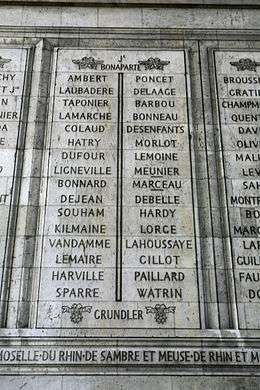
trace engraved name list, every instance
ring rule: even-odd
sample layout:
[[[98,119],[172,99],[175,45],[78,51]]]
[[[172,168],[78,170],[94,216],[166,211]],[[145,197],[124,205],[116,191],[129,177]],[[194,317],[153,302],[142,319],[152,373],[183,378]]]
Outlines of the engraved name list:
[[[198,277],[196,253],[191,151],[188,114],[188,77],[184,51],[163,51],[58,49],[55,55],[52,101],[44,167],[40,243],[38,247],[40,285],[36,313],[38,327],[130,328],[198,328],[200,323]]]

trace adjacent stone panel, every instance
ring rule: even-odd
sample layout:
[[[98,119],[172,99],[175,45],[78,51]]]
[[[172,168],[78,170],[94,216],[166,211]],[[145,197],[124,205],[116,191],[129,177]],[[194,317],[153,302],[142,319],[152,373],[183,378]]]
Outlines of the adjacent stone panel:
[[[228,213],[229,226],[231,239],[231,252],[233,263],[239,324],[240,328],[260,328],[259,314],[260,304],[260,291],[259,287],[260,275],[260,259],[259,255],[260,245],[260,207],[260,178],[260,143],[259,139],[260,131],[260,53],[251,51],[246,52],[238,51],[225,52],[218,50],[215,54],[219,115],[221,126],[221,135]]]
[[[39,278],[40,284],[37,311],[37,327],[152,328],[198,328],[200,324],[199,295],[194,222],[194,194],[192,180],[192,164],[188,112],[188,73],[184,51],[142,51],[59,49],[55,53],[52,104],[43,178],[42,214],[38,256],[41,260]]]
[[[16,178],[15,168],[19,147],[20,130],[22,126],[22,119],[21,115],[22,109],[25,81],[25,73],[28,50],[15,48],[0,48],[0,221],[0,278],[2,282],[1,287],[2,292],[1,299],[5,301],[6,297],[2,295],[5,281],[3,270],[10,266],[7,259],[8,249],[7,234],[13,234],[14,226],[10,226],[11,206],[12,205]]]

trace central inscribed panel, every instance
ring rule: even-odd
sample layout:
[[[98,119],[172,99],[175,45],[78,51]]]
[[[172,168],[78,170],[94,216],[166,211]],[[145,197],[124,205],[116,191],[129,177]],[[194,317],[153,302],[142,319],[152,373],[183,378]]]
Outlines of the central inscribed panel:
[[[189,79],[184,50],[167,51],[151,50],[108,50],[56,49],[54,59],[53,81],[42,185],[41,216],[38,245],[39,275],[40,285],[37,298],[36,319],[37,327],[93,328],[200,328],[198,273],[196,253],[192,164],[188,114]]]

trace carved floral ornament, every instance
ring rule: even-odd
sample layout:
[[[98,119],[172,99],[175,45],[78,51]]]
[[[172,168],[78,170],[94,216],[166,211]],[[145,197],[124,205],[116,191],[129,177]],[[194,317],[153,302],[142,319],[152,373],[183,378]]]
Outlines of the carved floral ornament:
[[[72,61],[73,63],[78,65],[79,66],[79,70],[84,69],[97,69],[97,65],[103,64],[104,62],[103,60],[99,60],[94,58],[95,57],[88,57],[86,56],[78,60],[74,59]]]
[[[151,57],[146,60],[138,61],[139,64],[145,66],[145,70],[150,70],[155,69],[160,70],[164,70],[164,66],[166,66],[170,64],[170,61],[162,61],[160,58],[156,57]]]
[[[231,65],[236,67],[237,69],[237,71],[246,71],[244,70],[252,71],[256,72],[257,68],[257,66],[260,66],[260,62],[256,62],[256,61],[249,58],[243,58],[235,62],[230,62]]]
[[[10,62],[13,60],[5,58],[4,59],[1,55],[0,58],[0,68],[3,68],[5,64]]]
[[[81,304],[77,304],[75,303],[70,306],[62,306],[62,313],[70,313],[70,321],[76,324],[80,323],[83,319],[83,313],[90,313],[92,309],[92,306],[85,306]]]
[[[165,324],[163,323],[167,322],[168,317],[167,314],[170,313],[175,313],[176,307],[174,306],[170,306],[168,307],[164,304],[157,304],[153,307],[151,306],[147,306],[146,309],[146,313],[149,314],[151,313],[154,314],[155,321],[160,324]]]

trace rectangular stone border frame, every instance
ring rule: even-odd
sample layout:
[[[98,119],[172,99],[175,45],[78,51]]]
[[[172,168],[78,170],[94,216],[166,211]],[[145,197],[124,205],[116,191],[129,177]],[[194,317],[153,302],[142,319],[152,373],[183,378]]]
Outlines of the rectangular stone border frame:
[[[164,33],[160,32],[153,32],[153,36],[156,41],[160,36],[161,41],[158,42],[160,46],[158,47],[162,48],[162,41],[163,40],[164,44],[167,40],[168,44],[163,47],[168,48],[173,48],[172,45],[174,40],[181,42],[182,47],[188,47],[191,41],[197,39],[203,35],[205,39],[205,32],[196,31],[192,34],[191,31],[186,31],[181,33],[165,32]],[[28,285],[26,281],[30,280],[30,263],[26,263],[26,268],[28,268],[28,273],[27,277],[22,280],[24,280],[23,285],[25,290],[23,293],[21,301],[26,306],[27,304],[27,309],[21,309],[21,307],[17,307],[16,310],[10,310],[10,315],[8,321],[7,327],[12,327],[11,324],[15,325],[15,327],[24,328],[28,327],[28,320],[27,322],[28,314],[28,309],[30,305],[30,301],[25,299],[24,299]],[[31,33],[26,32],[24,28],[20,32],[19,29],[15,29],[17,36],[19,42],[19,36],[27,36],[21,39],[23,43],[26,41],[30,42],[34,41],[34,45],[36,45],[38,50],[39,55],[44,45],[44,49],[47,55],[50,56],[51,46],[49,43],[49,39],[45,41],[45,46],[40,38],[38,42],[35,38],[31,39],[30,38]],[[217,300],[213,300],[213,302],[210,302],[212,305],[211,310],[209,310],[210,305],[209,304],[207,310],[205,310],[206,315],[205,316],[206,319],[205,328],[210,329],[218,329],[218,321],[220,317],[216,318],[216,310]],[[131,29],[128,35],[125,30],[122,32],[116,32],[113,36],[114,40],[111,38],[113,42],[117,42],[120,37],[122,40],[127,39],[133,39],[133,35],[137,35],[135,37],[137,43],[141,44],[140,37],[141,34],[142,38],[144,33],[146,36],[145,39],[151,41],[151,35],[147,35],[147,32],[139,32],[135,30],[135,34]],[[46,113],[46,107],[47,95],[46,91],[39,97],[38,106],[43,115],[37,115],[37,122],[36,120],[37,125],[44,127],[44,120]],[[193,118],[193,122],[195,127],[204,125],[204,120],[202,120],[203,116],[201,110],[197,110],[192,105]],[[196,167],[199,167],[198,162],[204,165],[203,171],[200,169],[198,170],[203,172],[205,178],[207,178],[207,167],[205,167],[205,160],[202,155],[200,158],[196,160]],[[71,29],[62,29],[59,36],[62,37],[62,42],[63,40],[65,45],[66,37],[69,33],[70,37],[71,37],[73,31],[65,31]],[[86,41],[93,44],[93,40],[97,38],[92,38],[92,34],[88,34],[91,32],[82,32],[82,39],[84,35]],[[205,228],[203,225],[203,229],[207,232],[208,241],[212,241],[212,237],[210,235],[210,231],[215,224],[213,225],[211,219],[211,224]],[[35,186],[39,185],[39,176],[34,176],[32,182]],[[92,31],[93,35],[97,34],[99,36],[103,34],[106,36],[106,32],[101,32],[97,29],[93,29],[96,31]],[[70,44],[74,44],[78,42],[79,38],[75,38],[69,38]],[[195,148],[201,143],[201,137],[194,140]],[[223,35],[216,32],[211,31],[208,35],[218,36]],[[48,71],[40,72],[40,74],[48,79]],[[207,206],[206,211],[212,218],[211,207]],[[61,38],[52,39],[50,40],[54,40],[54,44],[58,44],[61,42]],[[213,41],[214,47],[219,49],[219,41]],[[242,35],[243,39],[248,39],[248,31],[246,36],[240,32],[240,33],[236,35]],[[19,322],[16,321],[16,315],[13,315],[13,313],[19,313]],[[43,35],[43,28],[40,33],[37,28],[37,35]],[[230,39],[230,36],[224,32],[223,34],[226,38]],[[201,246],[204,250],[208,248],[208,244]],[[41,149],[42,145],[41,144],[42,141],[36,141],[40,143],[36,145],[41,146],[37,149]],[[192,50],[192,55],[196,57],[196,51]],[[220,328],[228,328],[224,323]],[[161,334],[164,338],[166,336],[162,330]],[[181,332],[178,331],[177,333],[185,334],[186,332],[181,331]],[[49,29],[47,35],[54,29]],[[4,35],[10,35],[7,30]],[[198,44],[193,42],[193,48]],[[34,205],[35,209],[37,215],[37,206]],[[41,59],[44,63],[44,55]],[[74,33],[79,34],[79,30]],[[104,47],[104,42],[102,39],[102,44]],[[151,48],[156,48],[153,44]],[[46,68],[46,63],[42,68]],[[194,86],[192,86],[192,91],[194,91]],[[206,298],[205,300],[208,304],[209,302]],[[197,64],[200,63],[197,58]],[[36,152],[39,153],[39,150],[36,149]],[[30,234],[25,234],[26,236],[30,236]],[[26,255],[29,253],[25,250]],[[39,173],[39,169],[35,170]],[[204,221],[204,217],[200,219]],[[235,32],[232,32],[233,37]],[[211,254],[213,249],[210,249]],[[198,64],[196,66],[198,71]],[[197,84],[197,86],[199,92],[199,87]],[[208,282],[209,284],[210,279],[209,277]],[[189,333],[195,333],[190,331],[189,331]],[[15,30],[12,27],[11,30]],[[198,174],[196,178],[199,178]],[[205,293],[205,287],[204,289],[204,295]],[[232,325],[230,328],[234,328]],[[191,65],[192,63],[194,61],[191,61]],[[34,215],[35,219],[37,217]],[[34,251],[33,249],[31,255]],[[204,333],[203,331],[199,333]],[[204,149],[204,146],[201,148]],[[200,187],[203,188],[203,185]],[[25,257],[28,259],[28,256]],[[198,334],[196,331],[195,334]],[[111,32],[111,28],[109,31]],[[258,34],[257,37],[259,39]],[[5,29],[8,30],[10,29]],[[45,34],[46,36],[46,31]],[[211,43],[212,45],[212,40]],[[85,47],[85,42],[84,45]],[[47,83],[42,83],[45,84]],[[45,104],[44,102],[45,99]],[[202,103],[201,106],[202,108]],[[27,227],[28,229],[28,224]],[[214,259],[214,254],[213,257]],[[204,279],[204,274],[203,277]],[[210,287],[212,286],[207,286]],[[229,315],[228,318],[229,320]],[[49,332],[52,333],[54,332]],[[115,34],[115,38],[114,37]]]
[[[76,41],[72,39],[69,40],[65,39],[60,39],[56,41],[48,39],[48,45],[54,47],[75,47],[81,48],[88,47],[97,47],[104,48],[104,40],[100,40],[96,38],[85,39],[82,37],[81,39]],[[163,49],[161,42],[159,47],[147,37],[145,41],[140,39],[136,41],[129,46],[125,45],[126,41],[126,38],[120,42],[121,44],[119,47],[119,40],[117,40],[116,46],[113,41],[111,46],[111,40],[106,40],[106,48],[115,48],[122,47],[122,49],[136,49],[144,46],[148,49]],[[36,300],[30,296],[30,292],[26,290],[27,296],[23,296],[19,299],[23,308],[18,309],[19,312],[22,313],[28,312],[28,306],[26,310],[24,306],[25,301],[27,305],[31,302],[31,303]],[[182,49],[183,45],[182,41],[174,44],[170,41],[165,45],[165,49]],[[34,279],[31,285],[31,291],[37,291],[37,283],[35,279]],[[36,323],[30,321],[29,327],[34,327]],[[28,326],[29,320],[28,318],[26,321],[26,326]],[[37,167],[36,170],[40,172],[40,167]],[[39,156],[37,156],[38,164],[39,162]],[[202,301],[203,297],[201,295],[200,300]],[[198,267],[198,272],[199,274],[200,267]],[[27,276],[26,281],[30,280]],[[33,305],[30,305],[33,311]],[[24,284],[29,288],[28,287],[28,283]],[[40,267],[36,265],[36,269]],[[139,329],[138,332],[143,333]],[[28,269],[32,266],[27,266]],[[32,261],[30,264],[33,264],[33,259]],[[194,180],[193,185],[196,183]],[[194,155],[192,159],[194,160]],[[162,331],[157,332],[161,333]],[[24,327],[24,323],[22,327]],[[91,333],[91,329],[89,332]],[[201,276],[200,281],[201,283]],[[48,81],[51,82],[51,80]],[[38,227],[37,230],[38,233]]]
[[[201,45],[201,55],[203,59],[203,71],[204,75],[203,84],[203,91],[205,98],[205,104],[207,108],[208,115],[205,119],[207,128],[212,130],[212,138],[211,153],[215,153],[217,171],[212,171],[212,188],[218,191],[219,203],[220,211],[216,210],[216,215],[221,216],[218,221],[222,239],[222,247],[223,263],[219,265],[223,270],[227,283],[227,292],[229,307],[229,316],[230,326],[235,329],[240,329],[238,311],[236,299],[236,292],[234,271],[232,255],[232,242],[229,231],[228,203],[226,195],[226,185],[223,170],[224,165],[220,138],[221,134],[221,124],[219,121],[219,112],[217,94],[217,81],[215,75],[214,51],[235,51],[239,52],[248,51],[260,51],[260,41],[258,36],[253,36],[249,42],[244,40],[212,41],[204,41]],[[215,126],[218,130],[216,133],[214,130]],[[217,183],[213,179],[215,176]],[[259,329],[254,329],[254,331],[259,331]]]

